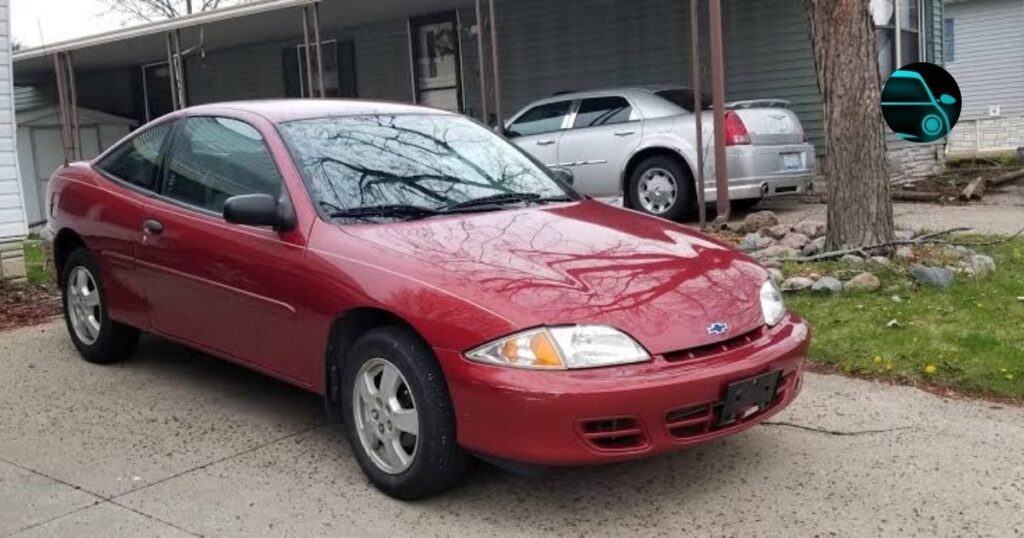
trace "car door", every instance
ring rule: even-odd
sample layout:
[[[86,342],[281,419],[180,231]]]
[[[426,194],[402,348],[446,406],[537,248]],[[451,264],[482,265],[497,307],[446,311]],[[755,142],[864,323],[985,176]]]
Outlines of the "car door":
[[[574,187],[583,194],[597,197],[618,196],[621,192],[621,173],[628,158],[640,143],[642,134],[642,123],[639,116],[626,98],[621,96],[602,96],[582,99],[570,129],[563,132],[558,142],[558,157],[560,166],[567,167],[573,171],[575,179]]]
[[[299,367],[291,362],[295,343],[288,340],[297,322],[296,301],[302,285],[305,240],[303,234],[227,223],[222,216],[223,203],[231,196],[259,193],[288,197],[282,177],[260,131],[239,119],[204,116],[183,119],[165,161],[165,171],[158,195],[146,207],[146,230],[137,258],[151,305],[150,323],[154,331],[293,378]]]
[[[151,127],[137,134],[110,151],[95,162],[92,169],[106,180],[98,183],[99,188],[90,188],[82,183],[72,183],[61,195],[60,204],[54,204],[55,209],[64,212],[63,218],[73,215],[78,222],[74,225],[86,238],[98,260],[103,276],[108,314],[117,320],[140,328],[148,328],[149,305],[135,263],[137,248],[141,244],[145,205],[154,192],[161,168],[161,157],[174,129],[174,121],[169,121]]]
[[[516,117],[506,128],[506,136],[517,145],[532,155],[542,163],[550,167],[558,164],[558,143],[570,115],[574,103],[572,99],[561,101],[546,103],[532,107]]]

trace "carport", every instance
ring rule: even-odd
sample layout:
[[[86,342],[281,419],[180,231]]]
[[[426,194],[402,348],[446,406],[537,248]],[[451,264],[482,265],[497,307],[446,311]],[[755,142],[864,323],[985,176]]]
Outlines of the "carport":
[[[334,71],[342,71],[343,53],[335,52],[336,43],[323,38],[324,25],[351,27],[397,18],[407,19],[408,61],[412,76],[412,100],[430,106],[448,102],[484,121],[505,118],[503,89],[510,82],[503,71],[502,17],[514,14],[515,4],[490,0],[418,0],[413,4],[405,0],[337,0],[263,0],[219,10],[144,25],[18,52],[14,57],[16,83],[50,86],[58,107],[65,162],[82,158],[79,120],[74,112],[80,105],[126,116],[126,103],[135,103],[142,121],[209,99],[190,100],[190,92],[203,85],[195,67],[211,65],[205,78],[219,77],[215,101],[262,96],[282,97],[278,91],[232,92],[228,87],[250,85],[267,84],[259,79],[254,84],[249,79],[269,76],[256,70],[240,75],[236,85],[232,66],[216,62],[216,56],[300,36],[295,61],[286,61],[283,70],[297,71],[298,87],[284,94],[307,99],[346,95],[346,83],[324,84],[335,80]],[[677,64],[679,73],[689,72],[698,95],[703,77],[701,46],[707,47],[716,134],[714,143],[717,192],[728,193],[724,135],[725,71],[722,24],[722,0],[678,0],[689,12],[690,33],[689,48],[690,65]],[[468,95],[444,96],[444,90],[417,81],[417,14],[455,9],[456,46],[461,49],[455,76],[461,79],[466,56],[475,55],[478,63],[478,108],[468,111]],[[108,73],[125,66],[142,66],[142,77]],[[719,218],[728,218],[729,202],[725,195],[717,201]],[[694,166],[701,177],[705,168],[702,161]],[[705,204],[699,203],[702,224]],[[252,48],[251,57],[263,52]],[[391,72],[402,68],[391,64]],[[468,25],[470,36],[462,35]]]

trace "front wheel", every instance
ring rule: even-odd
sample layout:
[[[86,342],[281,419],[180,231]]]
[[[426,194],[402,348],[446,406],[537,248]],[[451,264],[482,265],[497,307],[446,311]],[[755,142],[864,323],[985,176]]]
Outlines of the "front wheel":
[[[82,357],[89,362],[100,364],[112,363],[125,358],[133,352],[139,341],[139,331],[132,327],[121,324],[109,318],[105,301],[105,291],[98,263],[86,248],[79,248],[70,253],[61,274],[62,281],[64,316],[70,337]]]
[[[677,158],[665,155],[658,155],[644,160],[634,171],[630,179],[627,196],[631,207],[651,215],[671,220],[680,220],[691,218],[696,212],[696,194],[693,179],[686,166]]]
[[[385,327],[369,331],[356,342],[345,361],[342,379],[348,393],[342,397],[342,411],[351,446],[363,471],[377,488],[390,496],[401,499],[418,499],[444,491],[460,481],[465,472],[466,456],[456,443],[455,416],[442,371],[428,346],[410,331],[395,327]]]

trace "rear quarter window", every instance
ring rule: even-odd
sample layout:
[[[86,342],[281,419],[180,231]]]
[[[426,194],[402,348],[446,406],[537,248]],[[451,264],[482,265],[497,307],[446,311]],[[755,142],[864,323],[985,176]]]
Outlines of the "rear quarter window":
[[[121,145],[96,164],[97,168],[109,175],[138,187],[154,191],[161,167],[161,159],[162,151],[173,129],[174,123],[169,122],[151,128],[137,135]]]

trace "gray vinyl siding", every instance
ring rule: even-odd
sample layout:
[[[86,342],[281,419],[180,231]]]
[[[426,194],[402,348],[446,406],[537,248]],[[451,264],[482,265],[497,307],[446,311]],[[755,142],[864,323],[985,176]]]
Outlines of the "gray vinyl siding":
[[[23,200],[17,165],[14,120],[14,106],[11,64],[10,21],[9,0],[0,0],[0,240],[22,236],[27,232],[23,204]]]
[[[730,0],[725,3],[723,26],[725,44],[728,100],[740,100],[762,98],[779,98],[788,100],[800,119],[808,138],[818,149],[820,155],[824,150],[824,134],[822,97],[818,88],[806,14],[802,0],[762,0],[755,2],[740,0]]]
[[[950,4],[945,7],[945,17],[954,19],[955,29],[955,59],[945,66],[959,83],[963,98],[962,120],[988,117],[989,105],[1000,105],[1002,116],[1024,116],[1024,0],[972,0]]]

